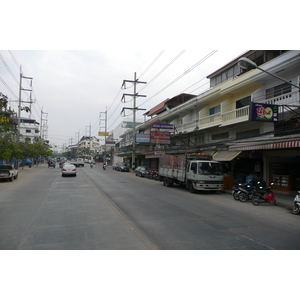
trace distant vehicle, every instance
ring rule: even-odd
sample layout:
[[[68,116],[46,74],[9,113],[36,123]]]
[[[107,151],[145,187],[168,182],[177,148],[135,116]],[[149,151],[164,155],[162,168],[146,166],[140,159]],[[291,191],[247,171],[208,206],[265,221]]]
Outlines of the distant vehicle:
[[[119,163],[117,167],[116,168],[117,171],[125,172],[129,172],[129,168],[127,164],[125,163]]]
[[[114,170],[117,170],[117,166],[118,168],[119,163],[114,163],[112,166],[113,171]]]
[[[62,169],[62,177],[67,176],[75,176],[77,175],[77,171],[75,165],[71,164],[69,164],[65,163]]]
[[[72,164],[76,167],[84,167],[84,160],[81,158],[77,158],[76,160],[72,160],[71,159],[70,164]]]
[[[135,175],[141,177],[145,177],[145,175],[147,175],[150,170],[148,167],[142,166],[140,166],[136,168],[135,171]]]
[[[14,166],[10,164],[2,164],[4,165],[0,165],[0,179],[5,179],[11,181],[18,178],[18,170],[14,168]]]

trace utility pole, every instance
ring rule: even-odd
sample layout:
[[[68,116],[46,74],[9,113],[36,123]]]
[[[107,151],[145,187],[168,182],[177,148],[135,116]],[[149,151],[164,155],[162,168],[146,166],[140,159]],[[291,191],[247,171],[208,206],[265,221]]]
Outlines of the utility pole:
[[[47,129],[47,125],[48,127],[47,122],[48,120],[47,119],[48,113],[44,112],[43,111],[43,106],[41,112],[41,116],[40,133],[41,139],[44,140],[46,135]],[[43,115],[46,115],[46,118],[43,118]]]
[[[22,107],[21,109],[22,98],[21,94],[22,90],[25,91],[30,91],[31,93],[32,89],[26,89],[22,88],[22,78],[29,79],[31,80],[30,86],[32,86],[32,82],[33,78],[29,77],[27,77],[23,76],[22,71],[21,65],[20,68],[20,77],[19,94],[19,98],[18,115],[18,133],[20,137],[20,125],[21,111]]]
[[[104,120],[105,121],[104,132],[104,151],[105,161],[106,159],[106,150],[107,150],[106,146],[107,130],[107,108],[106,106],[106,111],[104,112],[100,112],[100,118],[99,122],[101,123],[101,120]],[[106,115],[105,116],[105,118],[103,119],[101,119],[102,114]],[[99,123],[99,131],[101,131],[101,128]]]
[[[136,71],[134,74],[134,80],[124,80],[122,86],[123,89],[126,89],[126,82],[133,83],[134,87],[134,94],[123,94],[122,100],[122,103],[126,103],[125,100],[125,96],[132,96],[133,98],[133,108],[129,108],[125,107],[123,108],[121,114],[127,109],[132,110],[133,110],[133,132],[132,151],[132,166],[133,170],[135,167],[135,163],[136,143],[136,111],[139,110],[147,110],[145,109],[140,109],[136,107],[136,98],[139,97],[146,97],[146,95],[138,95],[136,91],[136,86],[138,83],[147,84],[147,82],[138,81],[136,75]]]

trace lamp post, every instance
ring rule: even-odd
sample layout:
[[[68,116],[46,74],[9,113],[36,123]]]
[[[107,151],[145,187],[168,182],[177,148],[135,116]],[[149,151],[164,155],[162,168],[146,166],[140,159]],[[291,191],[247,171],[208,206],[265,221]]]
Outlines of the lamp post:
[[[265,70],[257,66],[257,64],[251,60],[245,57],[243,57],[239,59],[238,64],[242,69],[247,69],[249,65],[253,66],[253,67],[258,69],[280,80],[285,82],[286,83],[299,89],[300,89],[300,87],[280,77]]]

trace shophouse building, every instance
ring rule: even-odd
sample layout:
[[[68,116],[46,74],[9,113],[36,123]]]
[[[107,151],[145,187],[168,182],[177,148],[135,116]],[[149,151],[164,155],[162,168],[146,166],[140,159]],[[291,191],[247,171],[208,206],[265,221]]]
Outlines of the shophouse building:
[[[137,143],[137,161],[141,164],[157,167],[160,153],[178,153],[205,152],[213,154],[215,159],[222,162],[226,176],[225,188],[231,188],[234,183],[243,182],[251,178],[264,179],[267,183],[274,182],[274,188],[283,191],[288,191],[297,187],[300,183],[297,170],[300,166],[300,130],[299,99],[300,51],[274,50],[252,50],[244,53],[206,77],[210,80],[210,89],[199,96],[184,94],[163,101],[145,114],[151,119],[136,128],[139,134],[148,134],[158,129],[153,128],[153,124],[168,124],[173,125],[173,129],[159,129],[159,131],[170,131],[170,142],[163,144],[153,143],[149,138],[148,142]],[[249,65],[247,69],[241,68],[239,61],[243,56],[256,63],[260,70]],[[120,141],[121,149],[124,142],[130,148],[130,139],[126,141]]]

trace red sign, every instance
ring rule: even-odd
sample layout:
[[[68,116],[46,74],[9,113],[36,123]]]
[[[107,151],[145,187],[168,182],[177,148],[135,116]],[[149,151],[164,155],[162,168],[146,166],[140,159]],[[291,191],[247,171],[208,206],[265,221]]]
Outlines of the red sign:
[[[155,131],[151,131],[150,136],[150,142],[156,144],[170,144],[170,132],[163,132]]]

